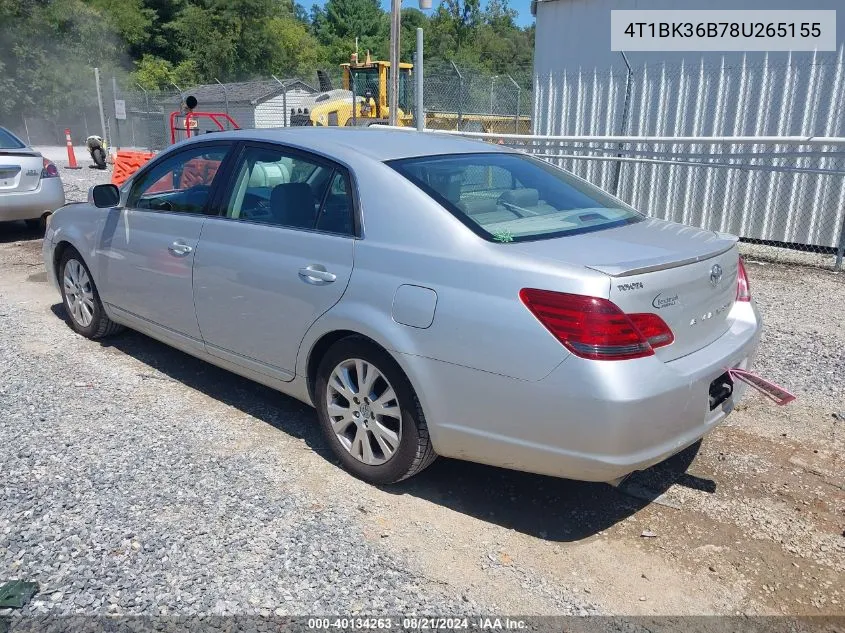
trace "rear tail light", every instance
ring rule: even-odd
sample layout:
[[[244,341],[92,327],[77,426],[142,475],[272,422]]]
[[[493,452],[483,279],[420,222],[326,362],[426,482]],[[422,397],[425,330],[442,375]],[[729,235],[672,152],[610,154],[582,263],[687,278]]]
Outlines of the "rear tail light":
[[[627,314],[608,299],[527,288],[520,291],[520,299],[541,323],[570,351],[580,357],[595,360],[621,360],[652,356],[655,348],[671,344],[674,340],[674,335],[666,323],[658,315],[647,313]]]
[[[55,164],[44,157],[43,162],[43,166],[41,174],[41,178],[47,178],[58,177],[59,173],[57,168]]]
[[[736,297],[736,301],[749,302],[751,299],[750,286],[746,270],[741,256],[738,261],[737,290]]]

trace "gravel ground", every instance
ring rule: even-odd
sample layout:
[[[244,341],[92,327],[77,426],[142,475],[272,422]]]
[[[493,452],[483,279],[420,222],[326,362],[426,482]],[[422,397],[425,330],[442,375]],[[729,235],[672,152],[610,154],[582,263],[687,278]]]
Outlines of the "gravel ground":
[[[87,149],[84,145],[74,147],[75,156],[80,169],[76,170],[67,170],[67,148],[60,146],[40,146],[32,148],[59,166],[65,190],[66,202],[81,202],[86,200],[88,191],[91,186],[110,182],[111,174],[111,169],[104,170],[94,169]]]
[[[321,507],[317,498],[295,486],[296,474],[272,460],[226,454],[219,449],[237,440],[234,433],[190,398],[173,397],[179,386],[160,374],[140,375],[111,353],[91,355],[88,343],[65,329],[54,332],[49,344],[34,349],[25,342],[41,340],[42,329],[1,295],[3,325],[0,329],[0,398],[4,402],[0,433],[5,439],[2,449],[3,480],[0,497],[0,569],[7,575],[38,579],[41,594],[25,611],[70,614],[80,611],[102,613],[275,613],[398,613],[450,611],[458,606],[396,559],[367,543],[348,515]],[[302,416],[303,410],[289,402],[282,405],[281,415]],[[147,380],[157,381],[154,391],[138,389]],[[31,363],[33,352],[41,362]]]
[[[798,394],[798,402],[780,409],[753,395],[699,447],[634,477],[638,493],[445,460],[405,484],[381,490],[353,479],[339,469],[324,446],[310,408],[132,332],[101,343],[86,341],[69,330],[40,264],[40,239],[18,226],[0,225],[0,430],[5,440],[0,450],[0,576],[38,580],[42,588],[24,614],[293,614],[334,613],[713,614],[845,614],[842,578],[845,573],[845,332],[837,309],[845,298],[845,273],[767,263],[749,265],[753,293],[765,315],[764,336],[756,370]],[[109,172],[61,170],[69,198],[83,199],[89,185],[108,181]]]

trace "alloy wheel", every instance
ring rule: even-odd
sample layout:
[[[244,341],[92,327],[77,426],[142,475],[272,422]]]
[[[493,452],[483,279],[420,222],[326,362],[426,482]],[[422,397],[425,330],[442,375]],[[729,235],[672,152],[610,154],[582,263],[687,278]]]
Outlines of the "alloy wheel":
[[[327,413],[334,432],[343,447],[358,461],[371,466],[379,466],[392,458],[399,447],[402,436],[401,413],[398,398],[391,384],[375,365],[364,360],[355,358],[342,361],[331,371],[326,390]]]
[[[64,267],[63,286],[67,306],[73,320],[81,327],[87,327],[91,324],[94,314],[94,295],[93,286],[87,272],[82,264],[77,259],[69,259]]]

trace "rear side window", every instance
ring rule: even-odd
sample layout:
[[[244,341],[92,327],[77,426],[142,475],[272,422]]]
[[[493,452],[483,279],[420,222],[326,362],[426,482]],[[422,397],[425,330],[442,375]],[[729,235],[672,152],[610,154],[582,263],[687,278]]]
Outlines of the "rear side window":
[[[10,132],[0,127],[0,149],[19,149],[27,147],[23,142]]]
[[[297,229],[315,230],[346,235],[354,235],[352,196],[345,170],[312,157],[280,147],[262,146],[247,146],[236,163],[233,189],[225,205],[225,216],[231,219]]]
[[[566,172],[541,161],[519,154],[497,153],[479,153],[421,157],[391,161],[390,166],[425,191],[477,233],[487,240],[505,242],[541,239],[599,230],[643,220],[643,216],[606,193]]]

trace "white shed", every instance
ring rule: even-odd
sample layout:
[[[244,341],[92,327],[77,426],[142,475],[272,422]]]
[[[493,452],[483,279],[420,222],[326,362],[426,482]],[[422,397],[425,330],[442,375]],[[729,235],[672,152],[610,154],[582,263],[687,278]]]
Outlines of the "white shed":
[[[267,80],[221,84],[208,84],[196,86],[186,91],[186,95],[193,95],[198,99],[198,111],[227,112],[241,128],[268,128],[290,126],[290,110],[302,107],[303,100],[317,92],[315,88],[298,79],[284,79],[279,81]],[[200,121],[200,125],[208,128],[208,122]]]

